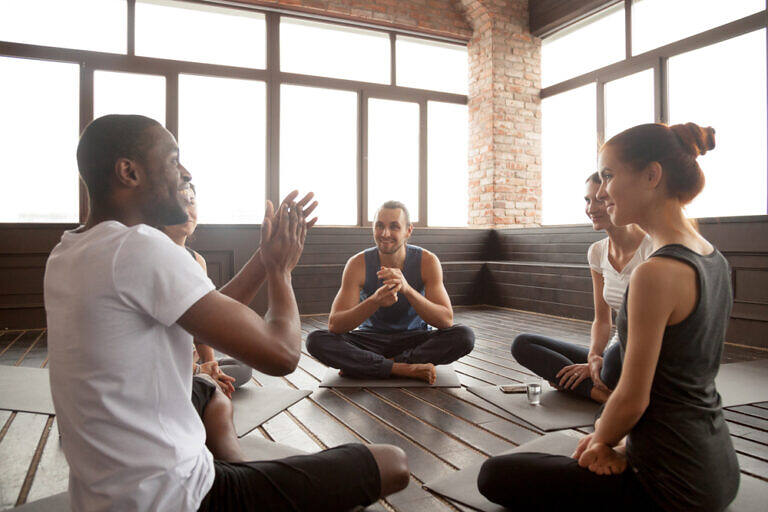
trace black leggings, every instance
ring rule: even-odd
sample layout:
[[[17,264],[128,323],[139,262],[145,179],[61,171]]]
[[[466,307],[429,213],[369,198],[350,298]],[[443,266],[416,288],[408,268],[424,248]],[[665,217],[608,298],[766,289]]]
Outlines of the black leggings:
[[[630,466],[620,475],[599,475],[579,466],[577,461],[570,457],[537,453],[518,453],[489,458],[483,465],[478,477],[478,489],[489,500],[512,510],[539,511],[563,510],[622,511],[652,512],[661,510],[647,493]]]
[[[518,362],[549,382],[558,383],[557,373],[564,367],[574,364],[586,364],[589,352],[588,348],[571,343],[565,342],[534,334],[520,334],[514,339],[511,350],[513,355]],[[600,378],[609,389],[615,389],[619,379],[622,366],[619,343],[615,343],[605,350]],[[589,398],[593,385],[592,380],[587,378],[570,391],[584,397]]]

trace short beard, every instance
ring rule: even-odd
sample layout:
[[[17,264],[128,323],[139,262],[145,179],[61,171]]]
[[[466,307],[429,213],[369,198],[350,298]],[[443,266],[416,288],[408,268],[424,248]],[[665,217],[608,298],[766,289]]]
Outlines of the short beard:
[[[384,254],[393,254],[397,252],[405,245],[406,241],[404,241],[398,245],[391,250],[384,250],[381,245],[377,242],[377,247],[380,252]]]
[[[171,226],[186,223],[189,218],[185,207],[177,200],[170,198],[163,200],[160,198],[156,198],[146,205],[146,217],[153,226]]]

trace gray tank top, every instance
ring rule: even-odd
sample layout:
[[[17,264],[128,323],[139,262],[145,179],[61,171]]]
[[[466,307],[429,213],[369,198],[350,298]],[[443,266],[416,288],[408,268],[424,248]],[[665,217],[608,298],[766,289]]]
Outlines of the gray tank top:
[[[692,313],[680,323],[666,327],[651,390],[649,406],[628,435],[627,450],[629,464],[653,499],[667,511],[723,511],[735,496],[739,485],[739,467],[726,423],[722,413],[720,396],[715,388],[714,379],[717,374],[732,304],[729,264],[718,250],[704,257],[681,245],[669,245],[659,249],[650,256],[671,258],[687,263],[696,270],[699,289],[698,301]],[[627,295],[616,321],[623,360],[627,341]]]

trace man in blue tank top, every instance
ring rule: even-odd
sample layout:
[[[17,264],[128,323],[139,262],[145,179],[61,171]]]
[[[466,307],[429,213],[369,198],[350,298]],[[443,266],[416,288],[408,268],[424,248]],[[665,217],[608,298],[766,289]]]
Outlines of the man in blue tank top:
[[[343,375],[355,378],[388,378],[392,376],[414,378],[434,383],[436,375],[435,365],[448,364],[471,352],[474,344],[474,333],[466,326],[453,324],[453,313],[449,297],[443,284],[441,266],[437,256],[426,250],[406,243],[413,230],[407,208],[399,201],[388,201],[379,208],[373,228],[375,246],[349,258],[344,270],[341,288],[334,300],[329,319],[329,329],[314,331],[307,338],[307,348],[310,354],[326,365],[340,369]]]

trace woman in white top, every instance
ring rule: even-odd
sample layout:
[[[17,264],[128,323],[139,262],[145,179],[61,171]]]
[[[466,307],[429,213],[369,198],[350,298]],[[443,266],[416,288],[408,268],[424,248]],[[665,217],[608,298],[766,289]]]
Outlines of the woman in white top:
[[[216,359],[214,350],[209,346],[195,342],[196,353],[194,359],[194,374],[203,373],[212,377],[227,396],[231,397],[232,391],[250,381],[252,374],[252,368],[232,358],[224,358]],[[164,226],[162,229],[174,242],[187,250],[193,259],[207,272],[207,265],[205,259],[197,252],[186,246],[187,239],[194,233],[197,226],[196,190],[193,184],[189,182],[189,187],[186,191],[188,219],[186,223],[172,226]]]
[[[652,253],[651,239],[637,225],[616,226],[611,223],[604,204],[596,196],[601,183],[598,174],[594,173],[586,180],[585,210],[595,230],[605,230],[609,236],[589,246],[588,257],[592,279],[595,316],[592,323],[590,348],[534,334],[522,334],[516,337],[512,345],[512,353],[518,362],[559,388],[601,402],[606,400],[618,381],[621,371],[620,351],[615,337],[611,341],[612,312],[620,309],[633,270]]]

